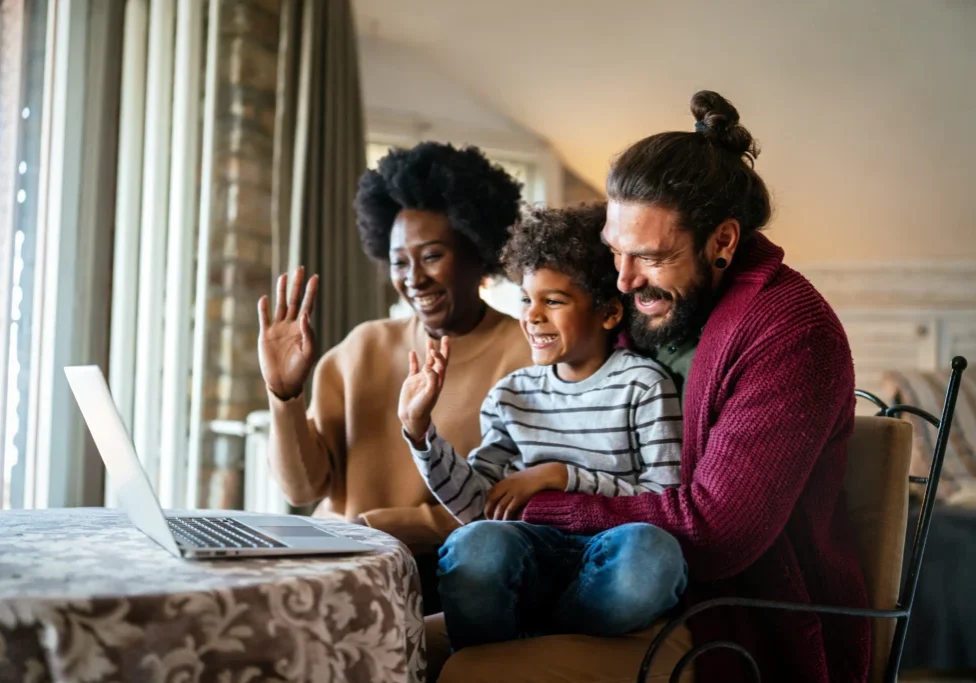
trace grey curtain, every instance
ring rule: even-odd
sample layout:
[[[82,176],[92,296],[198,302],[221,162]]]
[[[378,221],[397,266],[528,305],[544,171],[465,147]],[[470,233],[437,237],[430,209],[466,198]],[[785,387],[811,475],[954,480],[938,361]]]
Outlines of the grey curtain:
[[[275,258],[278,273],[302,263],[308,274],[319,273],[320,285],[313,322],[320,354],[342,340],[357,323],[388,315],[389,295],[377,267],[362,254],[355,225],[353,203],[358,180],[365,169],[365,139],[358,59],[357,37],[349,0],[284,0],[282,7],[282,29],[280,42],[273,211]]]

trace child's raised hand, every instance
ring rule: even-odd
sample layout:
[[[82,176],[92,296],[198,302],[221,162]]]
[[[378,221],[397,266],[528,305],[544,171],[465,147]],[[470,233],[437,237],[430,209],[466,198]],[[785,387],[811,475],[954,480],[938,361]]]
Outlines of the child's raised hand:
[[[432,340],[428,340],[425,361],[421,368],[416,353],[411,350],[409,360],[409,373],[402,387],[399,401],[398,416],[408,437],[416,443],[422,443],[430,424],[431,414],[440,394],[446,374],[450,352],[449,337],[441,337],[439,347]]]

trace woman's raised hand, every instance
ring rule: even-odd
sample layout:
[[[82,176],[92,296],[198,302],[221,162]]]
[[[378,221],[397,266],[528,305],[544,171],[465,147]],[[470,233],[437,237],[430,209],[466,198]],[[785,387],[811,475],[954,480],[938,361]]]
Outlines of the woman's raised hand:
[[[300,395],[315,362],[315,340],[310,319],[318,284],[318,274],[309,278],[303,299],[301,296],[304,278],[304,268],[300,266],[296,271],[289,291],[287,274],[282,274],[277,281],[277,301],[273,318],[269,316],[268,296],[262,296],[258,303],[260,329],[258,342],[259,362],[264,379],[270,391],[285,401]]]

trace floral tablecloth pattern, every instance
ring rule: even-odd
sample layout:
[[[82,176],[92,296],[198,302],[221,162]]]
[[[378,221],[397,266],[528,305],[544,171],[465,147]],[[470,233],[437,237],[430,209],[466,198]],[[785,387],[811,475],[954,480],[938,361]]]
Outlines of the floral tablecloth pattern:
[[[418,683],[424,679],[425,659],[420,583],[413,558],[405,546],[382,532],[338,521],[310,520],[322,527],[373,546],[375,550],[360,554],[295,558],[194,561],[176,559],[131,525],[124,513],[102,507],[0,512],[0,681],[105,683],[116,680],[155,683],[249,683],[285,681]]]

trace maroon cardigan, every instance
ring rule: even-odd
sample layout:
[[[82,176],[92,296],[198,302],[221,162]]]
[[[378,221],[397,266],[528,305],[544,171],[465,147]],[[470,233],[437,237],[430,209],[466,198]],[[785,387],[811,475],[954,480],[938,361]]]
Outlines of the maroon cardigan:
[[[829,306],[806,279],[782,263],[783,251],[759,234],[738,253],[726,277],[728,285],[706,324],[686,383],[682,486],[661,493],[617,498],[546,491],[533,498],[522,514],[525,521],[588,535],[629,522],[648,522],[673,533],[683,546],[692,579],[686,597],[688,604],[723,595],[792,602],[864,607],[868,602],[842,492],[847,443],[854,419],[854,376],[852,358],[845,332]],[[755,655],[765,681],[800,683],[865,682],[870,658],[870,625],[866,619],[737,608],[707,611],[689,622],[696,643],[719,638],[741,643]],[[705,683],[749,680],[737,655],[715,650],[697,659],[698,680]]]

